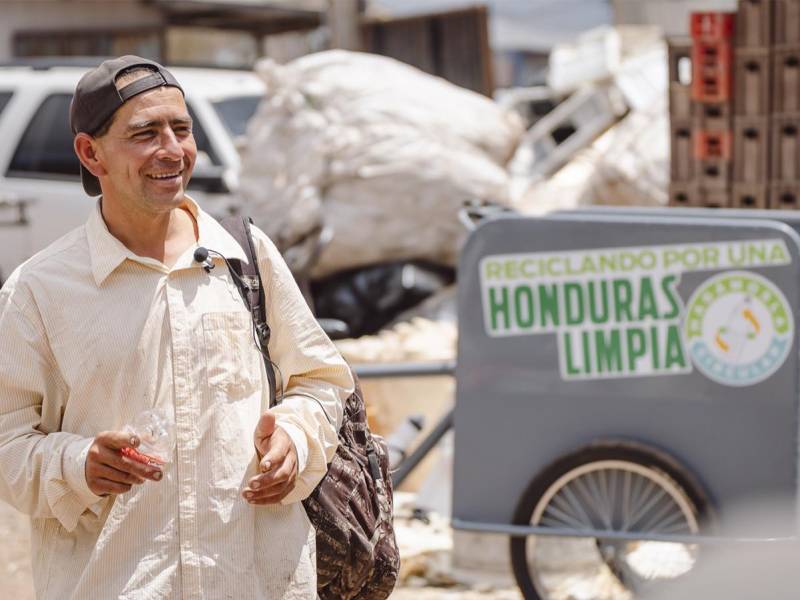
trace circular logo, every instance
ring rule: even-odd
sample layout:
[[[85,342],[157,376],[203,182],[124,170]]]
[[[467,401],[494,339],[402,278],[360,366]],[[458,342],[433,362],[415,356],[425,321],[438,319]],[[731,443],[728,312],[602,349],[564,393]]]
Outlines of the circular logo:
[[[725,385],[744,386],[755,384],[769,377],[783,364],[791,349],[794,325],[790,306],[781,291],[767,279],[757,274],[743,271],[728,271],[712,277],[697,289],[688,301],[684,326],[685,341],[692,361],[698,369],[711,379]]]

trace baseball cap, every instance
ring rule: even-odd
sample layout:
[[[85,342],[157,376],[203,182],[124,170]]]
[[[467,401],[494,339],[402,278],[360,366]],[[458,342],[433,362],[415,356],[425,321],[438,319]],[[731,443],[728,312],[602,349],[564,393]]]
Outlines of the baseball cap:
[[[74,135],[82,131],[94,136],[125,102],[134,96],[154,88],[164,86],[177,87],[183,94],[183,89],[169,71],[156,62],[133,55],[127,55],[105,61],[95,68],[84,74],[78,83],[70,107],[70,126]],[[152,70],[151,73],[117,90],[115,82],[121,74],[135,67],[142,67]],[[80,169],[83,187],[90,196],[101,195],[100,181],[81,164]]]

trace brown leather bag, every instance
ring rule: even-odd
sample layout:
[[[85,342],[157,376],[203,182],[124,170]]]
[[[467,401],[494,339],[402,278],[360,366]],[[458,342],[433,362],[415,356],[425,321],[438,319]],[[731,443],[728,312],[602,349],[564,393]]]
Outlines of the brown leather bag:
[[[345,401],[343,421],[338,433],[339,445],[324,477],[303,504],[316,533],[317,577],[317,591],[321,600],[385,600],[393,590],[398,575],[400,559],[393,528],[392,487],[386,443],[380,436],[373,435],[368,428],[365,404],[358,380],[354,373],[355,391]],[[248,257],[248,264],[232,258],[228,260],[231,275],[252,315],[259,349],[264,357],[270,388],[270,407],[276,403],[275,373],[268,352],[270,330],[266,321],[265,299],[249,225],[252,221],[248,218],[232,217],[221,223],[239,243]]]

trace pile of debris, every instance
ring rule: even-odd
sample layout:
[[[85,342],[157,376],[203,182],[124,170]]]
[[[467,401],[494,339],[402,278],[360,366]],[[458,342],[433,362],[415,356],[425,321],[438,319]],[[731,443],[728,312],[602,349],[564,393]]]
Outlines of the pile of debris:
[[[250,124],[240,180],[245,209],[279,246],[319,316],[341,322],[339,337],[358,337],[379,332],[420,302],[453,284],[458,255],[468,232],[457,215],[467,201],[535,213],[587,204],[666,204],[668,181],[668,124],[666,114],[666,51],[658,32],[650,28],[605,28],[589,32],[572,44],[560,44],[552,52],[549,85],[541,90],[510,90],[499,103],[387,57],[336,50],[309,55],[282,66],[266,59],[255,69],[266,83],[267,95]],[[549,101],[546,115],[525,109]]]

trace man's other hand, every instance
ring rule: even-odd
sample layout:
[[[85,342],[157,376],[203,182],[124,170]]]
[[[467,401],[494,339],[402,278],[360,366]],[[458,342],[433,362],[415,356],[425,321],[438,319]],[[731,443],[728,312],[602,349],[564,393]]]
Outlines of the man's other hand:
[[[133,485],[142,483],[146,480],[160,481],[163,475],[160,469],[140,463],[125,456],[120,452],[124,448],[136,448],[139,444],[139,439],[127,432],[115,431],[108,431],[98,434],[88,451],[85,467],[86,480],[89,488],[95,495],[102,496],[113,494],[121,494],[130,490]]]
[[[260,418],[254,433],[254,444],[260,458],[259,474],[248,481],[248,487],[243,490],[243,496],[249,503],[258,505],[278,503],[293,489],[297,475],[298,467],[297,454],[293,443],[286,431],[276,424],[275,415],[270,411],[266,411]]]

